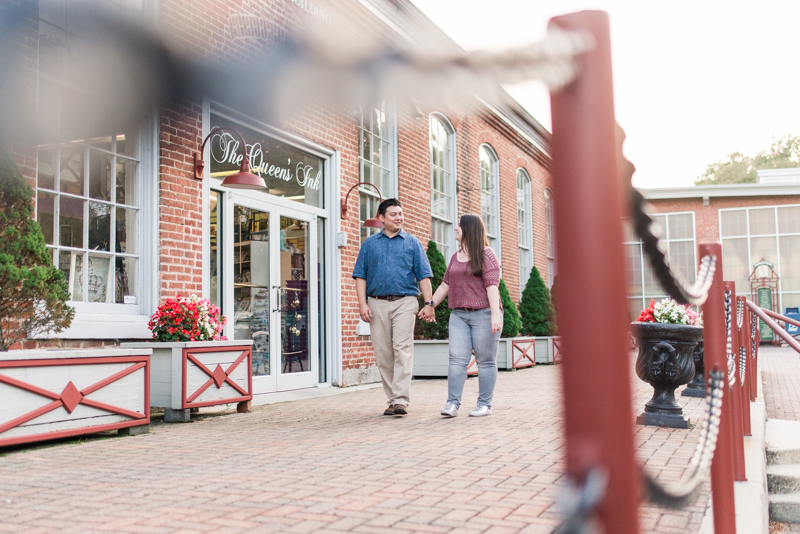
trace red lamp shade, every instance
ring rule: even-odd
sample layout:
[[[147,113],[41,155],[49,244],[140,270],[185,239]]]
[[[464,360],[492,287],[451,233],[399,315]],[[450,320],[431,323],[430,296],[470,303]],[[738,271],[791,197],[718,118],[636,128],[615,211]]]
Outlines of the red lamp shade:
[[[223,187],[238,189],[266,189],[266,184],[264,179],[249,172],[249,163],[246,157],[244,158],[240,166],[240,171],[234,174],[229,175],[225,177],[222,183]]]
[[[377,215],[375,217],[365,220],[362,227],[373,228],[384,228],[383,222],[379,219]]]

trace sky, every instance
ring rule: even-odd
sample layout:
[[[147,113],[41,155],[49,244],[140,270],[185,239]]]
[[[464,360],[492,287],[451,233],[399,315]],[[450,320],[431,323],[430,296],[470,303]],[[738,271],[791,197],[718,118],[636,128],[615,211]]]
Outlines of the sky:
[[[543,39],[550,17],[586,9],[602,9],[610,14],[616,115],[627,136],[624,152],[637,168],[633,184],[639,187],[690,187],[707,166],[736,151],[752,156],[770,146],[773,136],[800,135],[800,71],[798,67],[800,0],[761,0],[757,2],[702,0],[592,0],[412,0],[426,15],[463,48],[491,50],[522,46]],[[539,82],[528,82],[506,88],[531,114],[550,131],[549,93]]]

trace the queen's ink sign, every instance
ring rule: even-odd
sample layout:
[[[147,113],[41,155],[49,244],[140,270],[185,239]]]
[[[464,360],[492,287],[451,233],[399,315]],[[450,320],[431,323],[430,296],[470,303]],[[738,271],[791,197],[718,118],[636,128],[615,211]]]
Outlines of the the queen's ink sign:
[[[230,126],[241,132],[245,140],[245,148],[250,166],[250,172],[263,178],[267,185],[267,193],[323,208],[321,204],[324,183],[324,160],[281,142],[264,134],[257,133],[243,128],[239,125],[220,120],[212,120],[212,125]],[[240,139],[226,131],[216,132],[209,140],[210,166],[210,175],[220,177],[237,171],[244,157]]]

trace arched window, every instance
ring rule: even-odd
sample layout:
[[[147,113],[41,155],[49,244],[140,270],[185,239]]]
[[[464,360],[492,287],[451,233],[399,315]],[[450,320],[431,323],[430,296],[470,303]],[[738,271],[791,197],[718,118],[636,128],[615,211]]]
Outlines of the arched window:
[[[455,250],[455,244],[453,228],[457,211],[455,204],[455,164],[454,160],[455,132],[447,122],[435,116],[430,116],[429,141],[431,161],[431,200],[432,234],[431,238],[448,261]]]
[[[554,212],[553,203],[552,199],[553,195],[551,189],[548,187],[545,191],[545,208],[546,230],[547,253],[548,287],[552,287],[553,281],[557,273],[555,241]]]
[[[493,149],[488,145],[482,145],[479,152],[481,185],[481,213],[486,229],[489,245],[494,251],[498,259],[501,259],[500,248],[499,199],[499,171],[498,159]]]
[[[520,291],[520,296],[530,275],[533,265],[532,218],[531,213],[532,200],[531,191],[531,181],[529,176],[525,170],[521,168],[517,170],[516,178],[517,180],[517,205],[518,227],[519,267]]]

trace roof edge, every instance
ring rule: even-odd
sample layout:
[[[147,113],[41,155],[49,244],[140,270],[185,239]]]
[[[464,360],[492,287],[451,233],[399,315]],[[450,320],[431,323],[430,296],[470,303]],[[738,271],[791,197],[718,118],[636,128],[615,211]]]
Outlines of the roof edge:
[[[800,186],[788,184],[769,184],[753,183],[751,184],[709,185],[701,186],[693,186],[674,188],[636,188],[641,192],[645,199],[651,200],[664,199],[695,198],[742,197],[761,196],[800,196]]]

